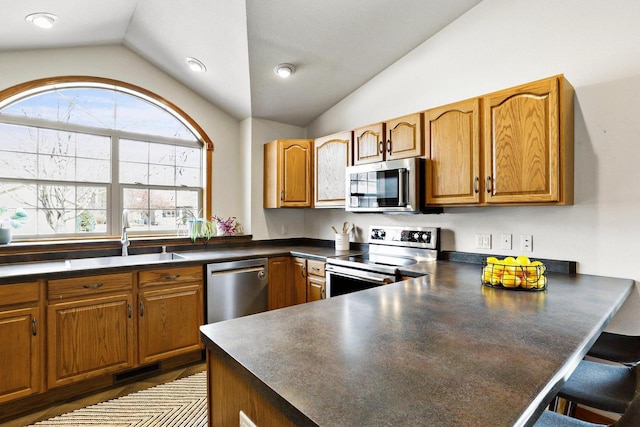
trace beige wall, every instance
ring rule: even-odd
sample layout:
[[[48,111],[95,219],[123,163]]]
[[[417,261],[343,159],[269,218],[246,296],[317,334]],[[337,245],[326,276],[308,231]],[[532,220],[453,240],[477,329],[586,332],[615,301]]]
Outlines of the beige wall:
[[[575,88],[575,205],[570,207],[450,208],[442,215],[392,216],[370,215],[350,215],[336,210],[330,214],[316,210],[307,210],[305,215],[306,233],[309,237],[331,238],[330,226],[348,219],[364,229],[370,225],[405,223],[438,226],[448,230],[443,239],[444,249],[478,253],[474,243],[475,233],[492,233],[495,248],[486,252],[501,254],[519,254],[520,234],[533,234],[533,257],[578,261],[579,272],[630,278],[640,282],[640,265],[637,261],[640,229],[640,120],[640,2],[633,0],[606,1],[602,0],[485,0],[469,12],[397,62],[310,124],[307,134],[316,137],[475,96],[553,75],[563,73]],[[496,250],[496,242],[502,232],[513,233],[514,251]],[[640,320],[632,316],[636,332],[640,334]]]

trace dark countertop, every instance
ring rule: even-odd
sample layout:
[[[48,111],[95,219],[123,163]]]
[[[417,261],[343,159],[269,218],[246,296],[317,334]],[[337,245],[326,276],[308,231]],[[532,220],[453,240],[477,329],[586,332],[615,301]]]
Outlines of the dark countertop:
[[[328,257],[363,253],[359,250],[337,251],[334,247],[306,245],[273,245],[265,244],[264,246],[256,245],[248,246],[217,248],[213,245],[209,250],[191,251],[175,251],[186,258],[162,261],[150,262],[144,258],[140,263],[135,263],[135,256],[123,257],[109,257],[114,261],[108,265],[71,265],[64,260],[52,261],[13,263],[0,265],[0,284],[14,283],[24,281],[35,280],[45,277],[56,277],[83,274],[87,275],[109,273],[116,271],[121,272],[124,268],[133,269],[161,267],[165,265],[177,266],[209,263],[252,258],[284,256],[299,256],[313,259],[324,260]],[[72,263],[80,260],[71,260]]]
[[[388,425],[467,426],[495,426],[530,425],[571,372],[630,293],[633,286],[632,280],[583,275],[548,273],[548,290],[543,292],[514,291],[484,287],[480,283],[480,265],[439,261],[426,267],[430,275],[338,297],[203,326],[200,332],[205,346],[237,371],[277,408],[299,425],[340,426]]]

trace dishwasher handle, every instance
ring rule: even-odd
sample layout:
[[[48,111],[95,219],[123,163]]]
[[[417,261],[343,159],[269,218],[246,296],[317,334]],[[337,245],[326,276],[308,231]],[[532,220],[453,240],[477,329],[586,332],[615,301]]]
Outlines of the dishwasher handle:
[[[263,280],[266,276],[265,268],[261,266],[257,267],[252,267],[232,269],[228,269],[217,271],[211,271],[211,277],[220,276],[220,275],[237,274],[249,273],[254,272],[258,272],[258,277]]]

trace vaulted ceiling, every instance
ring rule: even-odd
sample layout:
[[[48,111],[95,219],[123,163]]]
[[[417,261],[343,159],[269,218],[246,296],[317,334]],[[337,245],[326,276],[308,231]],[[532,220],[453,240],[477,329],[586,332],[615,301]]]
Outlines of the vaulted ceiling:
[[[304,126],[481,1],[476,0],[111,0],[102,2],[82,0],[22,0],[3,3],[0,18],[0,51],[5,51],[122,44],[239,120],[252,116],[300,126]],[[52,29],[44,30],[28,24],[24,18],[33,12],[48,12],[59,16]],[[278,63],[291,63],[297,70],[289,79],[279,79],[272,71]],[[187,66],[185,57],[195,57],[207,66],[206,73],[194,73]]]

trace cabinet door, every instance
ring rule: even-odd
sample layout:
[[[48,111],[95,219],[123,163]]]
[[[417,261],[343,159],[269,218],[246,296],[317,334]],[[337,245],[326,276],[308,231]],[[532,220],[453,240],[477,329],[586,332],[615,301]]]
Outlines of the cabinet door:
[[[293,277],[291,286],[288,287],[287,298],[287,306],[304,303],[306,302],[307,298],[306,292],[307,288],[306,280],[307,276],[307,266],[305,258],[297,258],[293,258],[293,266],[292,273]]]
[[[0,343],[0,359],[2,366],[2,373],[0,377],[0,403],[27,396],[40,391],[41,370],[40,363],[43,351],[40,345],[41,325],[38,307],[12,310],[0,311]]]
[[[345,194],[346,168],[349,164],[351,140],[351,131],[338,134],[316,139],[314,143],[314,153],[315,165],[314,172],[315,176],[314,207],[345,207]]]
[[[281,163],[280,171],[281,175],[281,207],[311,207],[312,201],[311,193],[312,181],[311,167],[312,163],[312,149],[310,140],[285,140],[280,141]]]
[[[291,257],[278,257],[269,259],[268,282],[268,309],[271,310],[286,307],[287,305],[287,289],[290,285],[292,277],[291,266]]]
[[[480,100],[477,98],[429,110],[425,114],[425,130],[428,158],[427,162],[426,189],[426,205],[478,204],[481,200],[480,163]]]
[[[204,311],[203,288],[202,282],[194,282],[189,285],[183,285],[164,289],[150,290],[139,293],[138,300],[138,322],[139,360],[141,364],[148,363],[196,350],[201,348],[199,332],[199,328],[204,322]]]
[[[422,135],[422,113],[416,113],[392,120],[386,123],[387,134],[386,149],[387,150],[386,157],[387,160],[407,158],[421,156],[424,154],[424,145]]]
[[[384,147],[385,143],[384,130],[384,126],[381,122],[354,130],[354,165],[370,163],[376,162],[384,160]]]
[[[559,78],[554,77],[487,95],[484,99],[485,171],[486,197],[487,203],[516,203],[521,202],[532,203],[557,202],[561,201],[561,179],[573,179],[567,176],[560,177],[561,165],[567,159],[561,159],[560,98]]]
[[[322,277],[310,275],[307,278],[307,302],[323,299],[326,297],[326,278]]]
[[[134,335],[132,294],[128,293],[52,304],[47,307],[47,330],[48,384],[51,388],[122,370],[134,366]]]

